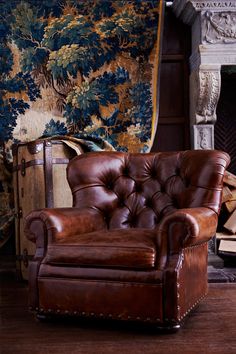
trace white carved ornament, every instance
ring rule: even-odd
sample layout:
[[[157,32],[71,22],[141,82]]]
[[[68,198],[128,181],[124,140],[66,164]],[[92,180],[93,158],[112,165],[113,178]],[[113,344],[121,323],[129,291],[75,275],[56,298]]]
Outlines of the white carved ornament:
[[[216,120],[216,109],[220,93],[220,73],[216,71],[199,71],[199,88],[196,113],[196,124],[203,123],[214,123]]]
[[[194,125],[194,149],[206,150],[210,149],[214,149],[214,126],[212,125]]]
[[[236,8],[236,5],[235,0],[233,1],[223,1],[225,0],[217,1],[213,0],[209,1],[201,1],[190,0],[196,10],[209,9],[230,8]]]
[[[219,12],[213,13],[215,12],[206,11],[204,15],[206,23],[205,28],[205,34],[202,40],[206,43],[213,44],[223,43],[227,44],[228,43],[236,43],[236,12]]]

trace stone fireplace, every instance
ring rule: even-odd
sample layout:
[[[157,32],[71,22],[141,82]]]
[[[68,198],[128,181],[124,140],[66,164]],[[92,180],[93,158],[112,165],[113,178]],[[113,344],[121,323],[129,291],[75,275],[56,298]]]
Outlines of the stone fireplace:
[[[236,0],[174,0],[171,5],[175,15],[183,21],[191,26],[192,30],[192,48],[190,60],[190,114],[191,136],[192,148],[197,149],[211,149],[215,148],[214,130],[217,119],[217,107],[221,90],[221,71],[222,67],[236,65]]]
[[[236,174],[236,146],[235,142],[236,128],[236,16],[236,0],[175,0],[170,4],[176,16],[185,23],[191,26],[192,38],[192,46],[190,60],[190,117],[191,145],[193,149],[220,149],[228,152],[231,157],[230,171]],[[209,245],[209,254],[216,252],[216,245],[213,240]],[[233,76],[228,75],[231,69],[233,73]],[[233,79],[233,85],[229,81]]]

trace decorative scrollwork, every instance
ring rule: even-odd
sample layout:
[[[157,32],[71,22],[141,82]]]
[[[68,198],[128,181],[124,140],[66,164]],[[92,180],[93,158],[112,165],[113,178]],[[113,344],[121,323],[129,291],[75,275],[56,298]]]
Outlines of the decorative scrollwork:
[[[236,43],[236,12],[221,12],[213,13],[215,12],[206,11],[204,15],[206,23],[204,41],[211,44],[222,43]]]
[[[219,98],[220,92],[220,72],[214,71],[200,71],[199,76],[199,88],[196,115],[196,124],[203,123],[207,123],[209,122],[214,123],[216,120],[216,109]]]
[[[212,125],[194,125],[194,148],[196,149],[205,150],[214,149],[214,126]]]
[[[197,1],[190,1],[192,2],[194,7],[199,10],[203,9],[207,9],[207,8],[211,9],[226,8],[236,8],[236,6],[235,1],[218,1],[220,0],[216,1],[215,0],[213,1],[207,1],[201,2]]]

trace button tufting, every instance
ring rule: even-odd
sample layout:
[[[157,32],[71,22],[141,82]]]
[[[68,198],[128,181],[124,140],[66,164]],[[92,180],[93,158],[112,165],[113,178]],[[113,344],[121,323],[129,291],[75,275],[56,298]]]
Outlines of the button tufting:
[[[142,184],[136,182],[135,187],[135,192],[137,193],[141,193],[143,189],[143,188]]]
[[[176,208],[178,208],[178,202],[176,198],[172,197],[172,205]]]
[[[129,218],[128,223],[131,228],[137,227],[136,226],[136,222],[137,224],[136,219],[136,217],[137,216],[133,215]]]
[[[122,208],[125,206],[124,200],[122,199],[120,199],[118,203],[119,207]]]
[[[157,172],[155,168],[153,168],[150,170],[150,174],[151,178],[156,179],[157,179],[158,175],[157,176]]]
[[[110,216],[106,215],[104,217],[104,222],[105,220],[106,224],[109,224],[110,220]]]
[[[161,185],[160,188],[161,193],[165,193],[165,186]]]
[[[129,168],[130,167],[126,166],[124,167],[122,172],[124,176],[128,176],[129,174]]]
[[[156,226],[159,222],[157,214],[154,218],[154,223]]]
[[[149,199],[150,198],[146,199],[145,206],[149,208],[152,208],[153,206],[153,202],[151,198]]]
[[[108,190],[112,190],[114,187],[113,183],[111,182],[109,182],[106,186],[106,187]]]
[[[175,171],[176,176],[177,175],[180,175],[180,168],[178,166]]]
[[[184,182],[186,187],[188,188],[190,185],[190,180],[186,178],[185,178]]]

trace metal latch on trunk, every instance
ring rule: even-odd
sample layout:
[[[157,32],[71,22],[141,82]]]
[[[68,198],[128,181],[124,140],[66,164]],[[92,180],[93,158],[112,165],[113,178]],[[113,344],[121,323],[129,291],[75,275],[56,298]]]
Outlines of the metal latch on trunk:
[[[23,212],[21,206],[18,211],[19,212],[17,212],[14,214],[16,218],[18,218],[19,219],[23,217]]]
[[[21,161],[21,170],[20,168],[21,172],[21,175],[24,176],[25,176],[26,172],[26,162],[24,158],[22,158]]]

